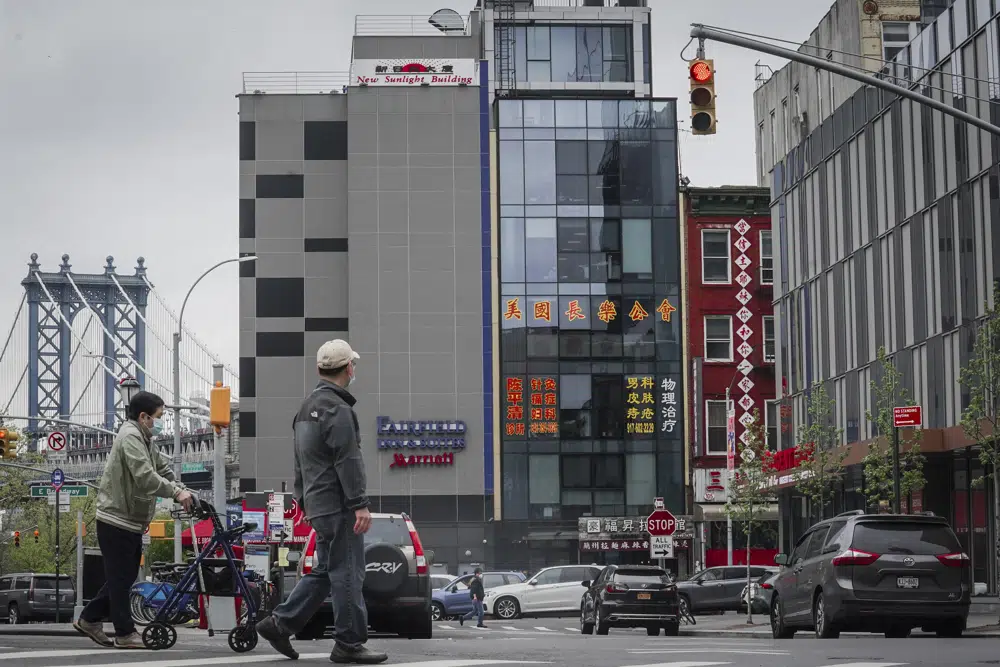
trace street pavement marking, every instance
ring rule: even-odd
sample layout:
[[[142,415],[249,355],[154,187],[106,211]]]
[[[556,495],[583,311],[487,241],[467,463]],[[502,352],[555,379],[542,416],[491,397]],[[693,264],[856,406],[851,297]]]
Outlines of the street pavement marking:
[[[199,667],[211,665],[224,665],[284,661],[277,653],[265,655],[239,656],[228,656],[207,658],[134,662],[120,662],[96,664],[89,664],[85,667]],[[395,663],[396,667],[474,667],[498,665],[534,665],[551,664],[543,661],[460,659],[448,659],[446,660],[421,660],[409,662]],[[329,652],[300,654],[300,660],[329,659]],[[46,657],[40,653],[32,653],[30,657]],[[77,667],[75,664],[66,667]]]
[[[910,664],[908,663],[897,663],[875,662],[854,662],[852,663],[837,663],[820,667],[899,667]]]
[[[716,654],[762,655],[783,656],[790,654],[786,651],[772,651],[766,650],[740,649],[684,648],[670,648],[668,649],[631,649],[627,651],[631,654],[638,655],[669,654],[697,654],[701,653]],[[875,667],[875,663],[869,666],[867,663],[853,666],[854,667]],[[879,663],[884,667],[891,667],[891,665]],[[839,665],[835,667],[848,667]]]
[[[116,650],[109,648],[96,648],[94,649],[60,650],[38,651],[22,651],[11,653],[0,653],[0,660],[27,659],[56,658],[63,658],[80,657],[106,653]],[[127,649],[130,651],[146,653],[153,652],[145,649]]]
[[[580,632],[580,628],[576,628],[566,627],[565,630],[573,633]]]
[[[729,662],[701,662],[681,661],[679,662],[659,663],[643,665],[631,665],[627,667],[713,667],[733,664]]]
[[[505,626],[500,626],[504,629],[509,630],[518,630],[518,628],[514,626],[510,626],[509,625]]]
[[[543,632],[553,632],[553,630],[543,626],[535,626],[534,629]]]
[[[450,630],[455,629],[454,626],[446,624],[438,624],[438,627],[442,629],[446,629]]]

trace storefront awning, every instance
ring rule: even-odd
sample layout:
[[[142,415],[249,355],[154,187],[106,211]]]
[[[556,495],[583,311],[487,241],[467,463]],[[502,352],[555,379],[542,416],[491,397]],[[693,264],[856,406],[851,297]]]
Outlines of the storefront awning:
[[[704,503],[695,505],[695,509],[694,518],[696,522],[725,521],[728,517],[725,511],[726,505],[722,504],[710,504]],[[763,521],[777,521],[779,517],[778,504],[768,504],[759,515],[759,519]]]

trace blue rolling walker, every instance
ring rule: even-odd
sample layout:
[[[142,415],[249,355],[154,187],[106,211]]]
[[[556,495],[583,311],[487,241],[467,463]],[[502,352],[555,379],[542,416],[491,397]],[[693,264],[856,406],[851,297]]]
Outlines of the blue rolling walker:
[[[208,544],[191,560],[188,568],[144,630],[142,636],[144,646],[151,650],[164,650],[173,647],[178,639],[176,629],[169,623],[169,619],[182,611],[192,593],[217,596],[241,595],[245,606],[245,613],[240,613],[237,626],[228,633],[228,642],[231,649],[239,653],[249,652],[255,648],[259,640],[255,627],[258,609],[256,596],[252,594],[247,580],[241,573],[243,561],[235,557],[232,546],[241,539],[243,534],[256,528],[256,523],[246,523],[228,530],[223,522],[225,515],[221,515],[207,502],[196,500],[190,514],[195,519],[212,519],[213,533]],[[218,558],[209,556],[221,548],[224,557]]]

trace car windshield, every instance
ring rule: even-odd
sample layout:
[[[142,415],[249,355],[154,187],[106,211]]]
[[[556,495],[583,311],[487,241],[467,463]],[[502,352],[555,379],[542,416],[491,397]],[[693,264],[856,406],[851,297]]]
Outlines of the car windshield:
[[[380,518],[373,518],[369,531],[365,535],[365,545],[376,544],[387,544],[398,547],[409,547],[413,546],[405,521],[401,518]]]
[[[855,529],[852,546],[857,549],[876,554],[940,555],[960,552],[961,548],[954,534],[948,526],[935,523],[875,521],[859,523]]]
[[[614,575],[614,582],[621,583],[630,586],[638,586],[652,584],[668,584],[672,582],[665,572],[625,570],[617,570]]]
[[[54,590],[56,586],[56,577],[52,576],[40,576],[34,578],[34,588],[39,589]],[[61,590],[68,590],[72,589],[72,581],[70,577],[59,577],[59,584]]]

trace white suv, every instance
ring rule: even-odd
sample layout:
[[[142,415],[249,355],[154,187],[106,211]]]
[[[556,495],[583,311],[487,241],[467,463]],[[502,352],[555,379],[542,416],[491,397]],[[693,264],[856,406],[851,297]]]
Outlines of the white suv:
[[[485,612],[496,618],[507,620],[527,616],[565,612],[575,614],[579,612],[581,595],[580,587],[583,581],[596,579],[603,568],[595,565],[570,565],[545,568],[523,583],[499,586],[486,591],[485,600]]]

